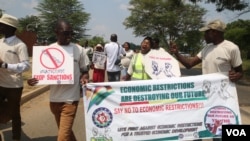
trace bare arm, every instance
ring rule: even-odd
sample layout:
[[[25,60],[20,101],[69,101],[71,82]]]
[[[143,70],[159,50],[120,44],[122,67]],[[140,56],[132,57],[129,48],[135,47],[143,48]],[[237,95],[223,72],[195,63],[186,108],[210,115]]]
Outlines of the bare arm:
[[[239,80],[243,77],[243,69],[241,64],[240,66],[233,68],[231,68],[233,69],[229,71],[229,79],[233,82],[235,82]]]
[[[82,85],[86,85],[89,81],[89,72],[87,71],[84,72],[83,71],[80,77],[80,81]]]
[[[196,56],[192,58],[190,58],[188,59],[180,54],[177,46],[175,43],[171,42],[170,45],[170,52],[176,56],[177,60],[181,62],[187,69],[189,69],[198,64],[202,62],[202,60]]]

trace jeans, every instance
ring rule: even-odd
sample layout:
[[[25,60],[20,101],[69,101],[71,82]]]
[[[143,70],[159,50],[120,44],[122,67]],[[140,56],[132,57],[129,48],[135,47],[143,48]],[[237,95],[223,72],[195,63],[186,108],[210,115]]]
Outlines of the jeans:
[[[109,82],[120,81],[120,79],[121,71],[116,71],[118,72],[107,72],[108,80]]]
[[[57,141],[77,141],[72,129],[75,117],[77,110],[78,105],[78,101],[76,101],[71,104],[72,103],[58,102],[50,102],[50,107],[51,111],[54,115],[58,128],[58,136]]]
[[[21,98],[23,87],[19,88],[5,88],[0,86],[0,97],[2,97],[6,98],[7,102],[7,107],[4,107],[9,109],[8,114],[12,115],[11,116],[12,122],[12,139],[15,140],[20,140],[21,138],[21,122],[20,105]]]

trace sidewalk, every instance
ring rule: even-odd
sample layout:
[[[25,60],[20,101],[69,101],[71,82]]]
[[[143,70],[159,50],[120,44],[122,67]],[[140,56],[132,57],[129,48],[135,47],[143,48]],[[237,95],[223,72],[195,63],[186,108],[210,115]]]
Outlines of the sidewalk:
[[[25,103],[35,97],[49,90],[49,86],[48,85],[44,85],[46,86],[43,86],[40,88],[34,90],[27,93],[22,94],[21,103],[21,105]]]

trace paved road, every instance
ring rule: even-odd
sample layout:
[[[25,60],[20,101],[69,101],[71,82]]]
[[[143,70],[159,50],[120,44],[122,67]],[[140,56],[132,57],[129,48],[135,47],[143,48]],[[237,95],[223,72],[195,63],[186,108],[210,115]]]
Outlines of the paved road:
[[[55,141],[56,139],[57,129],[53,116],[50,111],[49,108],[49,91],[46,92],[23,104],[22,107],[21,111],[22,115],[22,126],[23,130],[22,135],[22,141]],[[243,91],[244,94],[239,95],[239,100],[241,105],[240,109],[241,113],[242,121],[243,124],[250,124],[250,106],[249,108],[250,103],[249,86],[247,87],[248,86],[237,85],[237,88],[243,89],[240,93]],[[85,132],[84,131],[84,126],[83,105],[82,100],[80,103],[75,122],[73,129],[76,134],[78,141],[84,141]],[[0,129],[2,130],[4,137],[5,141],[11,141],[11,127],[10,129],[11,124],[7,123],[6,125],[0,125]],[[188,70],[183,72],[186,75],[193,75],[193,71]],[[203,140],[206,141],[212,141],[210,140]]]

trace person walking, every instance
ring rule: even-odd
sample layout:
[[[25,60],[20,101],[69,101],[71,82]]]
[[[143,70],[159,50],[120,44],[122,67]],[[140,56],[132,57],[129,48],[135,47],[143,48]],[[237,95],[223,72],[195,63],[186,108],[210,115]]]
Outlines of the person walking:
[[[74,66],[70,66],[74,68],[74,84],[64,84],[50,85],[50,108],[55,118],[58,128],[58,134],[57,141],[77,141],[77,140],[73,132],[72,128],[76,114],[80,97],[80,84],[84,85],[88,82],[89,78],[88,69],[88,64],[85,62],[89,62],[86,52],[77,44],[71,43],[71,39],[73,31],[72,27],[67,20],[61,19],[57,21],[55,28],[55,32],[57,37],[57,42],[50,45],[51,46],[58,46],[62,48],[67,52],[73,56]],[[27,82],[29,85],[33,86],[37,84],[39,80],[35,78],[30,78]],[[72,49],[73,50],[73,54],[69,51]]]
[[[202,74],[217,73],[215,72],[227,73],[227,74],[229,78],[232,82],[235,82],[242,78],[243,74],[242,63],[241,54],[238,46],[232,42],[228,40],[224,39],[224,33],[226,28],[226,24],[220,20],[215,20],[210,22],[205,26],[204,27],[199,29],[200,31],[204,32],[204,37],[207,44],[196,56],[191,59],[187,59],[179,53],[178,48],[176,44],[172,42],[170,45],[170,52],[175,55],[178,60],[188,69],[189,69],[196,65],[200,63],[202,63]],[[217,138],[212,139],[215,141],[219,141],[221,139]],[[198,141],[202,141],[200,140],[195,140]]]
[[[134,51],[131,49],[130,44],[129,42],[124,42],[123,47],[126,53],[126,55],[124,56],[122,56],[121,63],[122,70],[121,71],[121,77],[122,79],[125,75],[126,76],[129,65],[132,58],[134,54]]]
[[[96,60],[92,63],[91,68],[92,70],[93,68],[93,73],[92,80],[94,83],[99,82],[104,82],[105,80],[105,62],[103,61],[107,60],[102,58],[107,57],[103,54],[102,54],[104,50],[102,45],[101,44],[97,44],[94,49],[93,57],[95,57],[92,59]]]
[[[104,49],[104,53],[107,55],[106,68],[108,79],[109,82],[118,81],[120,81],[121,69],[120,64],[115,64],[115,63],[117,59],[121,59],[121,56],[125,56],[126,52],[124,50],[117,41],[117,36],[116,34],[112,34],[110,37],[110,40],[111,42],[105,44]]]
[[[23,86],[23,78],[22,73],[29,70],[30,66],[27,46],[19,38],[14,35],[17,29],[18,23],[18,19],[11,15],[3,14],[0,20],[0,33],[3,37],[0,41],[0,98],[7,102],[7,106],[3,108],[9,109],[7,113],[11,117],[12,123],[12,137],[13,141],[21,141],[21,124],[20,103],[22,94]],[[3,113],[0,113],[0,116],[2,116]]]
[[[83,47],[85,50],[85,51],[87,54],[89,58],[89,60],[92,60],[93,53],[93,49],[90,45],[89,47],[89,43],[88,40],[86,40]]]

